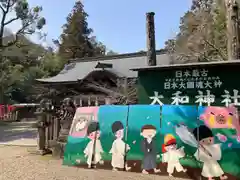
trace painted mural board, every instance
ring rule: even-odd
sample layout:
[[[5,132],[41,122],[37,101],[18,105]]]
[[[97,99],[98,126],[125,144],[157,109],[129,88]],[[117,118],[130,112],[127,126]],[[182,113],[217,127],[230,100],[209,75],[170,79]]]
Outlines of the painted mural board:
[[[101,136],[100,134],[100,139],[103,149],[103,153],[102,158],[104,162],[104,164],[100,167],[106,169],[111,169],[116,171],[119,170],[123,170],[123,169],[128,166],[125,164],[125,154],[126,154],[128,149],[129,149],[128,145],[125,143],[126,139],[127,122],[128,110],[128,106],[118,106],[111,105],[107,105],[103,106],[100,106],[98,116],[98,118],[100,126]]]
[[[240,88],[238,74],[239,76],[239,65],[228,65],[227,67],[223,65],[219,65],[217,66],[203,66],[175,68],[162,69],[153,71],[139,71],[138,101],[139,104],[158,104],[162,105],[164,104],[181,105],[216,106],[227,106],[232,103],[236,106],[240,106]]]
[[[205,125],[211,130],[213,138],[212,142],[212,146],[218,146],[219,151],[218,163],[223,172],[231,179],[238,177],[240,178],[240,144],[239,127],[240,129],[239,120],[239,115],[236,107],[231,106],[226,108],[222,107],[211,106],[209,107],[198,107],[199,120],[201,121],[201,125]],[[213,153],[214,155],[218,152],[216,149]]]
[[[159,156],[161,144],[160,143],[160,106],[158,105],[153,106],[145,105],[129,105],[128,126],[128,130],[127,143],[130,147],[130,150],[127,155],[127,161],[130,167],[132,168],[131,171],[147,173],[159,173],[160,171],[158,167]]]
[[[88,136],[88,128],[91,122],[97,122],[98,120],[98,111],[99,107],[82,107],[77,109],[73,120],[68,138],[64,153],[64,157],[63,164],[66,165],[80,166],[83,165],[88,166],[92,166],[88,164],[90,158],[86,155],[86,148],[91,140]]]
[[[200,163],[194,158],[194,154],[196,150],[197,145],[197,141],[191,133],[194,129],[198,127],[198,115],[197,110],[198,110],[196,106],[187,106],[163,105],[162,108],[161,132],[162,136],[161,143],[162,145],[161,164],[162,173],[166,174],[170,176],[195,178],[199,176],[199,170],[198,170]],[[193,144],[191,144],[183,138],[193,138]],[[183,129],[187,130],[187,133],[183,134],[184,133]],[[188,137],[187,134],[192,135]],[[180,130],[180,135],[179,132],[179,128]]]
[[[64,154],[63,164],[88,168],[107,169],[116,171],[121,170],[142,173],[147,175],[152,173],[161,175],[194,179],[198,179],[201,177],[204,179],[226,179],[235,180],[240,177],[240,139],[239,132],[240,126],[238,110],[232,106],[227,107],[207,106],[175,105],[139,105],[121,106],[107,105],[108,106],[78,108],[75,115]]]

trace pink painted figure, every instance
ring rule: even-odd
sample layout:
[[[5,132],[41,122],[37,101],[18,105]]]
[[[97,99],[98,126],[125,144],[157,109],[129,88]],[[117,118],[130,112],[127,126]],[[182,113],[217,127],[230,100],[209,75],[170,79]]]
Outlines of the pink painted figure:
[[[238,113],[237,108],[236,108],[232,105],[228,107],[216,107],[210,106],[205,109],[204,113],[200,115],[200,120],[204,121],[205,125],[212,129],[235,129],[236,131],[236,135],[233,136],[233,138],[236,138],[239,143],[240,141],[240,125]],[[225,142],[227,141],[227,137],[219,133],[216,135],[221,142]]]
[[[99,107],[95,106],[97,107],[81,107],[77,109],[75,115],[73,119],[72,127],[71,127],[69,135],[73,137],[79,138],[83,138],[86,137],[87,133],[87,128],[90,121],[97,121],[97,115]]]

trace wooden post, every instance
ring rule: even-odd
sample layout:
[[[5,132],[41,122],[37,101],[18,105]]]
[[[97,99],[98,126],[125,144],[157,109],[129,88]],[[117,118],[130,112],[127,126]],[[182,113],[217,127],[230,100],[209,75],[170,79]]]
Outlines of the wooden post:
[[[95,106],[99,106],[98,97],[96,95],[95,100]]]
[[[150,12],[146,14],[146,18],[147,34],[147,61],[149,66],[156,66],[157,62],[156,64],[156,55],[155,38],[155,32],[154,17],[155,13],[154,12]]]
[[[52,139],[57,140],[58,139],[60,128],[60,120],[56,117],[54,117],[54,138]]]
[[[79,104],[81,108],[83,106],[83,102],[81,98],[80,97],[80,101]]]
[[[77,101],[75,97],[74,102],[75,107],[77,105]]]
[[[128,88],[128,78],[126,78],[128,77],[124,78],[123,83],[123,87],[124,95],[126,99],[125,103],[128,104],[129,103],[128,100],[129,102]]]
[[[88,100],[88,106],[91,106],[91,97],[89,95]]]
[[[106,97],[105,100],[105,105],[110,105],[111,103],[111,99],[108,97]]]
[[[239,7],[237,2],[235,1],[237,0],[225,0],[226,9],[227,15],[227,36],[228,42],[227,46],[228,56],[228,60],[235,60],[240,59],[240,44],[239,39],[240,41],[239,34],[239,23],[238,25],[239,20],[238,15],[238,11]]]

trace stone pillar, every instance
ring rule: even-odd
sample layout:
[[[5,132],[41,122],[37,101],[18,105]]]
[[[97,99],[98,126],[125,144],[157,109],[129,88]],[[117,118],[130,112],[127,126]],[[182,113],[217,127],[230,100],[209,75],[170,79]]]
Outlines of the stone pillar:
[[[39,110],[36,114],[38,118],[38,120],[36,124],[36,126],[38,130],[38,151],[40,155],[43,155],[51,153],[51,151],[50,150],[46,148],[46,127],[48,126],[47,121],[47,106],[46,102],[42,101],[41,101]]]

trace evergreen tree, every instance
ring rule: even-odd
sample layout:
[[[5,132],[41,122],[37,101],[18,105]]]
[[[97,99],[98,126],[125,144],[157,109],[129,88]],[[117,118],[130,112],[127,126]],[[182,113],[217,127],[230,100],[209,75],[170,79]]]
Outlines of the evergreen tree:
[[[88,57],[97,56],[105,54],[105,46],[104,46],[96,41],[95,37],[92,37],[91,35],[93,31],[92,29],[88,27],[87,19],[88,15],[84,10],[84,8],[83,4],[79,1],[77,1],[74,6],[72,12],[68,15],[67,19],[67,23],[63,26],[63,32],[60,38],[59,49],[59,55],[65,59],[67,60],[73,58],[77,58]]]
[[[41,6],[30,7],[28,0],[0,0],[0,14],[1,12],[0,21],[1,21],[0,28],[0,104],[4,104],[6,103],[13,102],[15,97],[19,99],[16,101],[21,101],[25,100],[19,95],[25,93],[22,87],[25,81],[23,74],[24,71],[29,71],[29,67],[36,66],[37,64],[36,58],[41,54],[45,52],[44,48],[37,45],[29,41],[24,35],[31,35],[35,33],[40,33],[42,28],[46,24],[46,20],[40,14],[42,10]],[[12,33],[6,28],[12,24],[17,21],[21,23],[17,29],[16,33]]]

